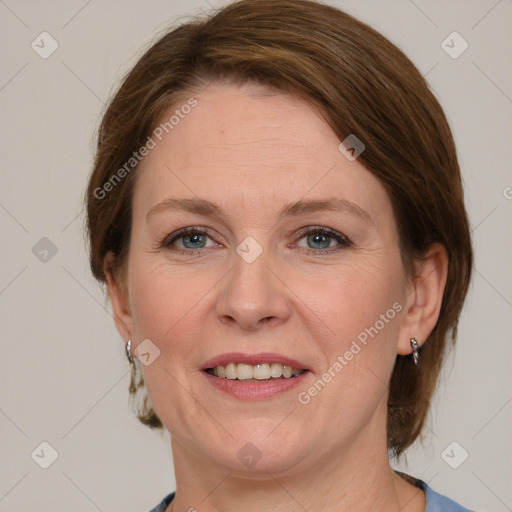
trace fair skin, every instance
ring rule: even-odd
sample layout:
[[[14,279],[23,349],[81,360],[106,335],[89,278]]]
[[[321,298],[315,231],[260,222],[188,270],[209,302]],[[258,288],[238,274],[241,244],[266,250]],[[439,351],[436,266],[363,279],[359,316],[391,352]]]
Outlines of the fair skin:
[[[171,435],[177,490],[172,510],[227,511],[422,511],[426,507],[423,493],[397,476],[390,468],[386,440],[387,388],[397,354],[410,354],[410,337],[425,341],[437,321],[446,277],[446,255],[441,246],[433,246],[418,265],[416,279],[405,273],[398,246],[398,235],[390,200],[382,184],[358,160],[350,161],[337,149],[340,141],[313,106],[283,93],[271,93],[261,86],[214,83],[195,96],[198,104],[147,157],[138,172],[133,201],[133,224],[125,281],[110,270],[111,254],[105,266],[116,324],[126,343],[131,338],[135,346],[148,338],[160,351],[160,356],[142,370],[152,405]],[[204,370],[205,361],[233,351],[247,356],[270,353],[293,359],[308,369],[293,388],[268,397],[248,399],[218,389]],[[217,205],[220,213],[163,208],[150,209],[168,199],[206,200]],[[321,201],[335,198],[343,200],[341,210],[295,211],[279,217],[280,210],[297,201]],[[341,369],[333,372],[332,367],[365,329],[375,326],[377,331]],[[250,235],[263,251],[250,264],[236,252],[238,245]],[[331,367],[331,379],[306,405],[298,401]],[[261,457],[249,468],[238,454],[252,443]],[[206,229],[206,234],[175,237],[177,230],[193,226]],[[329,228],[344,236],[341,242],[317,228]],[[161,247],[162,238],[172,243]]]

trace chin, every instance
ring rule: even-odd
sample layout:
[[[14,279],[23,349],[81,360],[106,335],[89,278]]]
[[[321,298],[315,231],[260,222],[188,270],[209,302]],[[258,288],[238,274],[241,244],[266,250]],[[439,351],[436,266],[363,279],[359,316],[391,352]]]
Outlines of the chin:
[[[248,478],[268,478],[268,473],[274,474],[291,474],[299,468],[304,460],[307,449],[305,445],[307,441],[306,432],[295,423],[290,422],[288,428],[285,427],[286,419],[280,426],[278,421],[270,422],[268,418],[261,418],[240,422],[236,427],[232,424],[230,431],[233,438],[224,436],[224,441],[216,446],[211,443],[204,447],[204,454],[210,454],[212,461],[227,467],[229,470]]]

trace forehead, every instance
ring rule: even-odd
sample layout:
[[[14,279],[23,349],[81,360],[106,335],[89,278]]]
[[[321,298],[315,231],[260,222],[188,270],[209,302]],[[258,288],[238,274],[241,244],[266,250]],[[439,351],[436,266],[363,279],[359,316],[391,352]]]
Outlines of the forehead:
[[[251,207],[278,210],[285,203],[296,201],[307,195],[309,199],[321,199],[326,195],[349,199],[367,210],[389,206],[386,192],[378,180],[356,160],[351,162],[338,150],[340,140],[315,108],[306,102],[284,93],[271,91],[259,85],[249,84],[239,86],[223,83],[214,83],[201,93],[194,95],[195,107],[180,109],[182,105],[175,105],[162,116],[160,123],[168,122],[174,115],[172,126],[167,126],[169,133],[163,133],[162,140],[155,139],[156,144],[139,167],[134,199],[134,210],[144,210],[169,197],[202,197],[234,211],[243,206],[245,210]]]

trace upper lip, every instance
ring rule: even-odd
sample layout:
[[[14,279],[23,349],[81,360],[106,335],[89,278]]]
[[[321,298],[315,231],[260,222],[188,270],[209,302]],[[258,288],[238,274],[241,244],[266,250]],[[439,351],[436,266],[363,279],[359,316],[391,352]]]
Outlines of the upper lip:
[[[283,365],[290,366],[295,369],[305,370],[309,370],[308,366],[301,362],[291,358],[279,354],[264,352],[266,353],[247,354],[236,352],[232,352],[219,355],[212,358],[205,362],[202,367],[203,370],[216,367],[220,365],[225,366],[229,363],[240,363],[254,365],[262,363],[278,363]]]

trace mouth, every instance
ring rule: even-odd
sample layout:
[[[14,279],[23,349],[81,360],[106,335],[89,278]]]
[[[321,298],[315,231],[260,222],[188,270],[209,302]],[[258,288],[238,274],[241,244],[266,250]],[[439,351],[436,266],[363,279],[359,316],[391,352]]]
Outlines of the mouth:
[[[268,363],[264,362],[256,364],[249,364],[243,363],[231,362],[224,365],[218,365],[214,367],[203,370],[209,374],[221,379],[237,380],[247,382],[267,382],[282,379],[292,379],[299,376],[309,370],[295,368],[289,365],[285,365],[276,362]]]
[[[206,362],[201,369],[208,383],[218,390],[240,400],[267,400],[289,392],[307,379],[312,370],[303,363],[274,353],[245,354],[233,352],[216,357]]]

